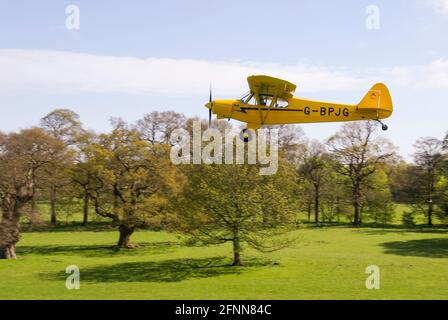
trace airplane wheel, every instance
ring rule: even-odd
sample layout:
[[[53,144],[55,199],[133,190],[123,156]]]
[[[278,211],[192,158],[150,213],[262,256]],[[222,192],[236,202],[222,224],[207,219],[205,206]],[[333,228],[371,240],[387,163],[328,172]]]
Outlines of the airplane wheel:
[[[387,131],[388,130],[388,126],[384,124],[383,126],[382,124],[382,129],[383,131]]]
[[[240,133],[239,135],[240,139],[246,143],[247,143],[252,140],[253,136],[252,135],[252,131],[247,129],[243,129]]]

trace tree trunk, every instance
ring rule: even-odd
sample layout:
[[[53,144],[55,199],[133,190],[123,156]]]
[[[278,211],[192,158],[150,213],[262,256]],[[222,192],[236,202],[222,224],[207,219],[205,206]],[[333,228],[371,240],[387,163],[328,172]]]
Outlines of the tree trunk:
[[[360,215],[359,204],[357,201],[355,201],[354,206],[354,220],[353,224],[356,226],[359,226],[360,224],[360,217],[359,219]]]
[[[234,231],[233,246],[233,253],[234,257],[233,261],[232,266],[242,266],[241,257],[240,255],[241,251],[241,247],[240,242],[238,229]]]
[[[117,246],[119,248],[132,248],[130,240],[133,233],[135,229],[134,227],[130,227],[125,225],[120,225],[119,228],[119,234],[120,232],[119,239]]]
[[[311,216],[312,206],[311,201],[309,201],[307,205],[308,221],[309,224],[311,220]]]
[[[337,223],[340,223],[340,212],[341,214],[340,210],[341,212],[340,207],[340,199],[338,196],[336,199],[336,211],[337,219]]]
[[[87,192],[86,192],[84,196],[83,203],[83,224],[85,227],[88,223],[89,207],[89,196]]]
[[[432,218],[433,212],[433,204],[432,199],[431,199],[428,205],[428,226],[433,226]]]
[[[353,224],[356,226],[359,226],[360,224],[360,185],[358,181],[355,186],[353,203],[354,209],[354,220]]]
[[[26,204],[32,199],[34,187],[34,180],[31,178],[35,175],[33,169],[30,169],[25,177],[25,183],[15,186],[15,191],[2,196],[0,205],[2,214],[2,218],[0,224],[0,259],[16,259],[16,245],[20,239],[20,223],[21,211]]]
[[[56,225],[57,224],[57,220],[56,203],[56,188],[54,187],[52,187],[50,191],[50,201],[51,219],[51,223],[52,225]]]
[[[432,226],[433,224],[432,220],[433,210],[433,194],[434,186],[433,171],[431,170],[429,171],[430,181],[429,185],[428,202],[428,226]]]
[[[319,197],[320,189],[318,184],[316,184],[315,187],[315,194],[314,205],[315,223],[318,224],[319,222]]]
[[[37,210],[36,195],[34,191],[33,192],[33,193],[31,201],[31,210],[33,213],[37,212]]]
[[[10,214],[4,214],[2,220],[0,224],[0,259],[13,259],[17,258],[16,253],[16,245],[20,238],[19,219],[14,217],[14,215]]]
[[[0,246],[0,259],[16,259],[17,257],[16,253],[16,249],[15,245],[10,245],[6,247]]]

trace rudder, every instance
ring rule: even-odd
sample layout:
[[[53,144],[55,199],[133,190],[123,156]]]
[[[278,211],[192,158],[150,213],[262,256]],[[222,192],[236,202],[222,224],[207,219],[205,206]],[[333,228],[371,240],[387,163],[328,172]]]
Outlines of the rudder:
[[[393,108],[392,99],[389,91],[387,87],[382,83],[378,83],[373,86],[360,102],[358,105],[358,110],[363,111],[363,110],[368,111],[376,111],[380,113],[382,117],[389,116],[393,112]]]

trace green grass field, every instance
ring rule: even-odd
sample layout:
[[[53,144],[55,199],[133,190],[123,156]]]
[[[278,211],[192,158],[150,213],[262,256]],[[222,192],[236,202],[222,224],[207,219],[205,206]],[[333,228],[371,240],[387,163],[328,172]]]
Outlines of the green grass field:
[[[117,239],[117,232],[101,228],[81,229],[68,227],[47,231],[35,231],[31,233],[24,233],[18,247],[19,260],[13,261],[0,261],[0,299],[448,299],[448,228],[418,228],[410,230],[399,228],[353,228],[349,227],[303,228],[297,231],[299,239],[295,246],[274,253],[264,254],[248,249],[244,250],[243,261],[247,265],[242,268],[230,267],[231,257],[231,245],[203,247],[184,247],[176,236],[166,233],[140,231],[134,235],[133,240],[140,245],[139,249],[116,251],[112,248]],[[365,268],[370,265],[378,265],[381,270],[381,290],[367,290],[365,286]],[[78,265],[81,272],[81,290],[67,290],[65,286],[65,268],[69,265]]]

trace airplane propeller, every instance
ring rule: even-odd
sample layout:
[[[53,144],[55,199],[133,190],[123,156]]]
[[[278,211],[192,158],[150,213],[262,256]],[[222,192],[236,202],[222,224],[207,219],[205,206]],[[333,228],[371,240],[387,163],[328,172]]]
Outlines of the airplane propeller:
[[[210,105],[209,112],[209,127],[211,126],[212,116],[212,89],[211,84],[210,86],[210,92],[209,101]]]

